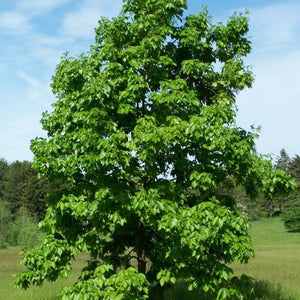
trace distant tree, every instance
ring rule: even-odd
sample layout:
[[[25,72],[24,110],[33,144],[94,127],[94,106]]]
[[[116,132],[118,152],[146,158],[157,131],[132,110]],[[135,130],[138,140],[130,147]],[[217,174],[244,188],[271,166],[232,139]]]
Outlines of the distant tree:
[[[22,193],[22,186],[25,180],[25,173],[28,168],[30,168],[30,162],[26,161],[22,162],[20,161],[16,161],[12,163],[11,163],[5,177],[3,192],[3,200],[7,201],[8,204],[13,215],[15,214],[22,205],[21,197]]]
[[[282,170],[286,172],[289,172],[291,160],[289,156],[285,150],[286,149],[282,149],[279,156],[277,156],[275,163],[275,168],[278,169]]]
[[[300,188],[300,157],[299,155],[295,155],[290,161],[288,170],[291,175],[298,183],[298,188]]]
[[[22,191],[20,195],[20,199],[23,206],[27,208],[28,212],[35,216],[38,220],[42,220],[44,218],[46,210],[46,195],[50,190],[50,186],[46,179],[42,177],[38,179],[36,170],[32,168],[30,163],[30,167],[25,169],[24,180],[20,185]]]
[[[251,220],[253,220],[262,217],[267,217],[269,212],[265,210],[262,203],[266,200],[262,193],[258,193],[258,195],[254,198],[250,195],[245,191],[244,187],[239,185],[231,179],[228,180],[226,185],[222,184],[218,189],[219,195],[227,195],[231,202],[236,202],[236,207],[242,214],[246,216]]]
[[[284,204],[292,198],[294,197],[294,195],[291,195],[287,196],[282,196],[275,198],[270,201],[269,199],[262,199],[262,210],[267,211],[270,218],[277,215],[280,215],[283,211]],[[282,149],[277,157],[274,165],[275,169],[277,169],[282,170],[290,174],[291,174],[291,164],[292,160],[289,156],[285,149]]]
[[[8,163],[4,158],[0,158],[0,180],[2,181],[9,168],[9,164]]]
[[[18,245],[23,247],[27,247],[31,248],[35,246],[40,243],[44,235],[44,234],[38,227],[38,223],[37,218],[33,217],[26,207],[22,206],[16,213],[14,222],[10,224],[10,227],[8,231],[8,243],[11,245]]]
[[[300,232],[300,156],[296,154],[289,162],[288,171],[291,175],[297,182],[298,184],[298,188],[297,192],[292,195],[292,196],[285,199],[283,207],[283,213],[282,215],[285,227],[288,231],[293,232]]]
[[[49,185],[44,178],[38,179],[37,176],[37,172],[32,168],[32,164],[27,161],[16,161],[11,163],[5,177],[4,176],[3,193],[2,198],[8,203],[12,214],[15,215],[20,208],[21,207],[26,207],[31,214],[36,216],[39,219],[44,218],[46,206],[45,199],[46,194],[49,190]]]
[[[253,220],[264,217],[268,217],[269,215],[269,208],[265,207],[266,201],[266,200],[263,194],[259,192],[259,194],[255,200],[251,199],[245,192],[242,188],[243,187],[236,187],[232,192],[237,202],[237,206],[239,210],[251,220]],[[270,203],[270,201],[266,202]]]
[[[35,168],[51,182],[59,179],[66,187],[49,195],[47,214],[41,226],[49,233],[39,247],[25,254],[23,262],[28,270],[18,276],[17,284],[25,288],[32,284],[40,285],[44,281],[68,276],[72,257],[79,253],[88,251],[91,256],[77,283],[63,291],[63,299],[147,299],[149,287],[169,285],[183,278],[188,281],[190,289],[216,290],[216,299],[223,299],[239,292],[233,287],[231,268],[227,265],[235,261],[245,263],[253,254],[247,219],[236,208],[236,201],[218,188],[232,177],[253,199],[261,189],[268,197],[292,191],[295,183],[281,170],[272,171],[271,163],[258,156],[255,149],[256,133],[245,131],[236,125],[235,94],[252,84],[252,75],[241,59],[250,52],[250,43],[247,39],[248,25],[246,16],[236,14],[225,24],[213,25],[206,10],[184,18],[185,0],[124,0],[123,12],[113,20],[102,19],[96,31],[96,43],[88,54],[73,58],[65,56],[57,68],[52,87],[57,99],[52,112],[44,114],[42,124],[48,135],[48,139],[38,138],[32,144]]]
[[[283,215],[282,215],[285,227],[289,232],[300,232],[300,198],[296,198],[289,201],[285,204]]]
[[[5,248],[9,245],[9,233],[12,223],[12,215],[8,206],[8,203],[0,199],[0,249]]]
[[[2,197],[4,185],[4,179],[6,175],[7,171],[8,173],[9,165],[8,163],[4,158],[0,158],[0,200]]]

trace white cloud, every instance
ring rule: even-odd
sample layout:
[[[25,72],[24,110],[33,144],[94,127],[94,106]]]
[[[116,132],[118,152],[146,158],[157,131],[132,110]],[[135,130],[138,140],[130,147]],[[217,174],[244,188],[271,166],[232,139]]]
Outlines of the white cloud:
[[[71,36],[75,38],[82,38],[87,37],[92,35],[95,27],[96,27],[98,18],[99,16],[97,12],[91,9],[85,9],[80,11],[70,14],[65,17],[63,26],[63,30],[66,35]]]
[[[31,13],[42,13],[56,8],[62,5],[71,1],[72,0],[19,0],[16,5],[18,9],[27,11]]]
[[[71,42],[69,40],[58,37],[53,37],[41,36],[36,34],[32,41],[32,45],[30,49],[31,53],[30,54],[36,61],[38,64],[43,65],[43,71],[48,73],[48,76],[52,75],[55,69],[55,67],[59,62],[61,57],[65,51],[67,51],[70,46]],[[50,77],[47,79],[50,80]]]
[[[31,101],[33,101],[38,104],[44,108],[48,108],[52,97],[51,90],[48,82],[45,83],[40,80],[38,80],[30,75],[23,71],[18,71],[17,73],[19,77],[23,79],[27,85],[27,98]]]
[[[0,28],[2,32],[10,31],[17,32],[23,32],[29,29],[30,27],[29,21],[27,17],[23,14],[16,11],[6,11],[8,12],[4,12],[0,13]]]
[[[98,21],[102,16],[109,17],[117,15],[121,7],[121,0],[116,0],[112,2],[111,0],[104,0],[100,1],[96,0],[83,0],[79,8],[70,13],[66,15],[63,21],[63,33],[68,36],[75,38],[90,38],[94,33],[94,28],[98,26]]]
[[[250,15],[251,33],[256,47],[263,51],[268,50],[280,50],[290,48],[292,44],[298,41],[299,43],[299,34],[300,20],[299,16],[300,12],[300,3],[285,3],[283,4],[271,5],[251,10],[250,11]]]

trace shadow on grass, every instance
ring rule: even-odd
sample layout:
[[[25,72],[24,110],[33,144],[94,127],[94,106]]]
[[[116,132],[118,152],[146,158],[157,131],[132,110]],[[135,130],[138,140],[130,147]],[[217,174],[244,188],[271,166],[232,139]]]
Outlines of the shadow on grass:
[[[273,285],[271,284],[267,281],[256,281],[254,285],[254,295],[249,296],[245,297],[245,300],[255,300],[259,299],[266,300],[297,300],[297,298],[290,296],[286,295],[279,284],[277,285]]]
[[[150,296],[149,300],[212,300],[216,300],[216,294],[211,294],[205,293],[200,290],[194,290],[190,292],[187,288],[187,283],[181,281],[177,282],[175,286],[168,288],[163,289],[165,290],[157,289],[152,290]],[[286,295],[282,289],[280,285],[273,285],[266,281],[256,281],[253,286],[253,293],[244,293],[244,297],[243,300],[297,300],[297,298]],[[230,299],[238,299],[236,298],[227,298]]]

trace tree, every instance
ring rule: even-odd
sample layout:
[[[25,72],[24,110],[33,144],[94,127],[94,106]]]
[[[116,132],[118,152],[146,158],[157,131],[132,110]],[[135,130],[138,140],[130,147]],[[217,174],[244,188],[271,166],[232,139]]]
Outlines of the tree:
[[[291,175],[297,182],[298,184],[298,188],[297,193],[294,194],[286,200],[283,206],[283,213],[282,215],[285,227],[288,231],[293,232],[300,232],[300,197],[299,193],[300,173],[300,157],[299,155],[295,155],[292,159],[290,159],[288,167],[288,171]]]
[[[47,181],[44,177],[38,178],[36,170],[32,168],[32,166],[30,163],[30,167],[25,170],[25,179],[20,185],[21,192],[20,197],[21,203],[28,211],[28,213],[35,217],[37,220],[41,220],[44,218],[46,209],[46,194],[50,191],[51,187]]]
[[[76,58],[64,56],[53,77],[52,88],[57,100],[53,105],[53,112],[43,114],[42,124],[49,138],[37,138],[32,143],[35,168],[51,182],[58,179],[67,184],[64,188],[48,196],[47,214],[41,225],[49,233],[41,245],[32,252],[25,252],[23,262],[28,270],[18,276],[17,284],[25,288],[32,284],[40,285],[44,281],[69,276],[71,257],[85,251],[90,252],[90,258],[77,283],[63,291],[63,299],[147,299],[149,287],[173,284],[179,279],[186,279],[191,289],[199,287],[205,291],[217,290],[218,300],[238,292],[232,287],[232,270],[226,265],[234,261],[247,262],[253,255],[247,220],[236,208],[235,199],[219,191],[222,184],[227,185],[228,178],[232,178],[254,198],[260,189],[270,197],[293,189],[295,183],[281,170],[272,173],[272,164],[256,154],[255,145],[256,132],[249,132],[236,125],[235,94],[252,84],[252,73],[244,64],[242,58],[250,52],[250,43],[247,39],[248,24],[246,15],[236,14],[225,24],[212,25],[207,9],[183,19],[186,0],[124,0],[123,9],[119,16],[110,20],[102,18],[96,31],[96,41],[89,52]]]
[[[21,199],[22,189],[21,185],[25,182],[25,173],[26,169],[30,167],[30,162],[26,161],[20,162],[22,161],[15,161],[9,165],[9,168],[6,174],[4,181],[3,194],[3,198],[9,205],[12,214],[14,215],[22,205]]]
[[[11,226],[12,220],[12,216],[7,203],[4,201],[0,199],[0,249],[5,248],[9,243],[9,230]]]
[[[300,183],[300,157],[299,155],[295,155],[290,161],[288,170],[292,177],[299,183]],[[298,187],[299,189],[299,186]]]
[[[9,231],[9,244],[14,246],[17,245],[31,248],[41,242],[43,236],[43,232],[39,230],[37,220],[30,213],[24,205],[18,211],[12,224],[10,224]]]
[[[273,201],[269,201],[266,198],[264,202],[263,200],[264,207],[268,210],[270,219],[273,215],[277,215],[282,213],[282,208],[284,204],[288,199],[290,197],[278,197],[278,198],[271,200]],[[291,160],[285,149],[280,150],[280,154],[277,158],[275,164],[275,168],[278,169],[282,170],[285,172],[289,173],[289,168]]]
[[[45,198],[46,194],[50,189],[49,185],[44,178],[37,178],[37,172],[32,167],[31,162],[25,161],[15,161],[9,165],[8,171],[6,173],[4,179],[2,195],[3,200],[8,203],[12,214],[15,216],[20,208],[21,207],[25,207],[29,211],[31,215],[36,216],[40,220],[44,218],[46,206],[45,203]]]
[[[285,227],[287,231],[292,232],[300,232],[300,201],[299,196],[298,198],[288,201],[285,205],[283,215],[282,215]]]
[[[279,156],[277,156],[275,164],[275,168],[280,169],[288,173],[289,172],[289,168],[291,161],[291,160],[288,154],[285,149],[282,149]]]
[[[4,180],[7,172],[9,168],[9,164],[8,163],[4,158],[0,158],[0,198],[2,198],[3,190]]]
[[[269,215],[269,210],[265,208],[266,201],[269,205],[270,201],[270,200],[265,199],[265,198],[262,193],[259,193],[257,197],[253,199],[252,200],[250,196],[246,194],[245,190],[240,186],[236,186],[235,188],[231,190],[231,196],[235,198],[237,203],[237,208],[246,216],[251,220],[254,220],[263,217],[268,217]]]
[[[262,203],[263,205],[263,209],[268,211],[269,216],[270,218],[274,216],[278,215],[282,213],[284,204],[292,197],[290,196],[286,197],[278,197],[270,201],[267,199],[263,199]],[[290,169],[291,159],[285,149],[281,149],[279,156],[277,156],[274,166],[277,169],[283,170],[285,172],[289,174],[290,174]]]

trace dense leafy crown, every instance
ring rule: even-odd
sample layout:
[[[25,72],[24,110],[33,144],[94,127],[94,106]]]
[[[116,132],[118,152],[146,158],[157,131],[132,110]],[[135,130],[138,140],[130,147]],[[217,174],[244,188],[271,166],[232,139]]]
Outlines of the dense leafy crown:
[[[47,139],[37,139],[32,142],[35,167],[51,181],[58,180],[65,183],[64,188],[48,196],[48,211],[42,226],[49,234],[41,246],[25,255],[24,264],[29,270],[18,277],[18,284],[24,287],[69,274],[71,256],[88,250],[92,256],[77,283],[63,291],[63,299],[143,299],[148,297],[148,288],[157,282],[161,285],[185,278],[192,288],[199,286],[205,290],[220,288],[218,299],[224,298],[235,290],[223,288],[230,282],[231,270],[225,265],[236,260],[246,262],[253,253],[247,230],[247,220],[237,211],[234,200],[226,194],[231,182],[241,185],[253,196],[261,189],[270,196],[283,190],[288,192],[293,185],[282,171],[271,172],[271,164],[258,157],[255,150],[256,133],[248,132],[236,126],[235,94],[252,84],[252,75],[241,59],[250,52],[251,46],[246,37],[248,30],[247,18],[239,14],[233,15],[226,24],[213,25],[207,11],[183,18],[186,0],[124,0],[123,9],[119,16],[110,20],[102,18],[96,31],[96,41],[89,53],[75,58],[64,56],[56,71],[52,84],[53,91],[57,98],[52,112],[43,114],[42,124],[48,135]]]

